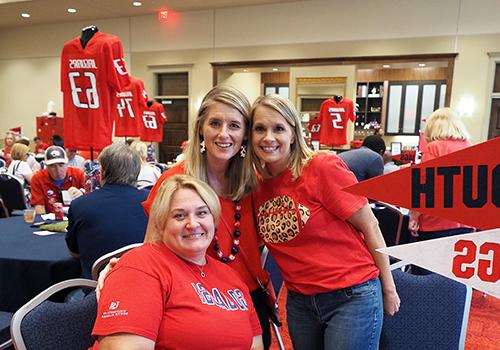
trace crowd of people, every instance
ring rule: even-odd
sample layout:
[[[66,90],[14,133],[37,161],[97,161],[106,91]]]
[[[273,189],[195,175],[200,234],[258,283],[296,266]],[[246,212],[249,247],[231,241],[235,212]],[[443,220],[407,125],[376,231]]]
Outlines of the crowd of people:
[[[38,153],[44,151],[44,169],[34,171],[28,163],[29,147],[7,135],[3,152],[10,173],[31,186],[31,203],[38,213],[54,212],[54,203],[63,201],[63,190],[72,198],[66,241],[71,254],[80,258],[83,277],[89,278],[93,263],[102,255],[132,243],[144,243],[108,265],[100,275],[98,314],[93,331],[96,341],[94,349],[214,348],[221,349],[269,349],[271,343],[270,318],[275,310],[269,274],[261,267],[260,250],[264,244],[273,256],[284,279],[287,292],[287,324],[294,349],[378,349],[384,313],[392,316],[399,311],[400,301],[390,270],[387,256],[376,251],[385,246],[384,239],[366,198],[341,191],[345,187],[384,173],[386,146],[380,135],[367,136],[361,148],[335,155],[330,152],[312,151],[306,143],[298,112],[289,100],[278,95],[260,96],[253,104],[238,90],[228,86],[215,86],[203,99],[181,157],[175,165],[163,173],[146,161],[146,145],[140,142],[111,144],[99,154],[102,189],[85,194],[83,172],[76,152],[55,144],[48,146],[35,139]],[[450,109],[439,109],[429,117],[424,134],[430,145],[421,158],[425,161],[469,146],[468,135]],[[409,229],[419,240],[473,231],[470,227],[411,212]],[[110,317],[109,304],[120,299],[121,317]],[[197,337],[191,336],[195,326]]]

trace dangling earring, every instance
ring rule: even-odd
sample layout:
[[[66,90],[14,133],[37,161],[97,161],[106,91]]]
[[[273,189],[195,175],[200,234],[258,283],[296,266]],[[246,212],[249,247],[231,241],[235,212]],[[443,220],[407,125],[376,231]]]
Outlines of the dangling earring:
[[[242,145],[240,148],[240,156],[241,158],[245,158],[247,152],[246,149],[246,145]]]
[[[200,146],[200,151],[202,154],[205,153],[206,149],[205,145],[205,141],[203,140],[200,144],[201,148]]]

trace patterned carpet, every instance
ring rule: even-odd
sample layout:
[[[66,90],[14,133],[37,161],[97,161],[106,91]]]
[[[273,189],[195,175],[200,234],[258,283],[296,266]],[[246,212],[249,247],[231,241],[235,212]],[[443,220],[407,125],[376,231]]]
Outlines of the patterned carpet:
[[[468,326],[465,350],[500,350],[500,299],[490,296],[483,297],[482,293],[474,291],[473,294]],[[286,290],[282,290],[279,297],[280,312],[281,318],[284,324],[280,331],[286,350],[293,349],[291,343],[286,326],[286,313],[285,309],[286,299]],[[273,341],[270,350],[279,350],[275,337],[273,335]]]

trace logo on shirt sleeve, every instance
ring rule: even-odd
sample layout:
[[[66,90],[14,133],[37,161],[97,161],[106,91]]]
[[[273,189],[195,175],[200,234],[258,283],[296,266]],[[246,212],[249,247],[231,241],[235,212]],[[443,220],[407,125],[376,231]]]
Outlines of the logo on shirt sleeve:
[[[101,317],[102,319],[108,318],[122,316],[128,316],[128,310],[122,309],[118,309],[120,304],[120,301],[112,301],[109,305],[107,311],[103,311]]]

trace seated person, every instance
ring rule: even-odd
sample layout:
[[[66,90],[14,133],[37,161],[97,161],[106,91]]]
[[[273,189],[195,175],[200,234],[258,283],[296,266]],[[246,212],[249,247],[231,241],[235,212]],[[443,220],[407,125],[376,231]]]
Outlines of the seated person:
[[[41,170],[34,174],[31,180],[31,204],[35,209],[37,214],[43,214],[49,212],[54,212],[54,203],[63,203],[62,191],[67,191],[71,199],[75,199],[84,194],[84,174],[82,170],[75,168],[68,167],[68,158],[63,148],[58,146],[52,146],[46,149],[44,161],[46,165],[46,169]]]
[[[400,169],[400,167],[393,162],[391,151],[385,151],[383,155],[384,165],[384,174],[386,174]]]
[[[66,148],[66,152],[68,157],[68,165],[72,167],[78,168],[84,170],[84,165],[85,159],[81,156],[77,154],[77,151],[69,148]]]
[[[216,193],[205,183],[186,175],[176,175],[166,180],[161,186],[153,202],[144,245],[125,254],[107,276],[99,299],[97,316],[92,335],[98,339],[92,349],[263,349],[260,325],[246,285],[232,268],[205,254],[214,236],[216,223],[220,214],[220,205]]]
[[[137,188],[151,188],[157,181],[161,175],[160,170],[153,165],[148,163],[146,160],[147,158],[147,148],[146,144],[140,141],[135,141],[131,143],[130,147],[136,151],[137,151],[140,156],[140,160],[141,168],[138,178],[137,183]]]
[[[41,167],[38,161],[36,160],[35,155],[28,151],[27,159],[26,161],[29,165],[33,173],[38,172],[41,168]],[[16,143],[20,143],[26,145],[29,149],[30,143],[30,142],[28,138],[26,137],[22,137],[16,141]]]
[[[382,157],[386,149],[385,141],[378,135],[370,135],[364,139],[361,148],[355,149],[340,153],[338,155],[355,175],[358,181],[362,181],[377,176],[382,175],[384,170],[384,163]]]
[[[112,144],[104,149],[98,158],[101,164],[101,189],[92,192],[73,201],[70,207],[68,217],[69,221],[67,231],[66,242],[72,255],[80,258],[83,278],[91,278],[91,270],[95,261],[103,255],[130,244],[143,242],[147,224],[147,218],[141,204],[147,197],[148,193],[137,189],[135,186],[140,167],[139,155],[124,144]]]
[[[16,143],[12,146],[11,155],[12,160],[8,168],[7,173],[13,176],[20,182],[23,187],[29,187],[27,186],[31,181],[33,175],[33,171],[27,162],[29,152],[29,148],[25,145],[20,143]]]
[[[4,140],[4,148],[0,150],[0,155],[6,162],[6,166],[10,166],[11,157],[11,153],[12,147],[15,141],[15,137],[14,133],[10,132],[7,132],[5,137]]]
[[[44,154],[45,150],[50,146],[48,144],[43,142],[38,136],[36,136],[33,138],[34,144],[35,142],[34,151],[35,155],[42,154]]]

